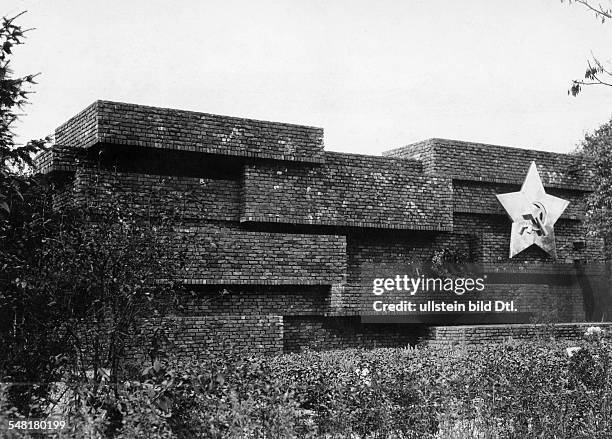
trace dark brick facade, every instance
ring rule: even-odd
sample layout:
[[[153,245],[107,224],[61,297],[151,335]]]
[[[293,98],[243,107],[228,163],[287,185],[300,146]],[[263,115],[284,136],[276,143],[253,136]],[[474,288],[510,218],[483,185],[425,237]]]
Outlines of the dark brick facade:
[[[424,176],[419,162],[347,154],[327,153],[325,165],[313,167],[279,167],[278,163],[245,166],[245,210],[242,221],[269,222],[418,230],[452,230],[452,188],[450,179]]]
[[[340,282],[346,269],[345,252],[345,237],[336,235],[296,234],[251,231],[240,229],[238,225],[232,224],[221,225],[210,223],[205,225],[176,227],[176,235],[184,235],[188,239],[170,237],[168,244],[185,242],[189,271],[185,273],[185,282],[192,284],[226,284],[230,285],[277,284],[330,285]]]
[[[320,163],[324,160],[323,145],[323,130],[319,128],[244,119],[186,111],[103,101],[97,101],[57,129],[55,133],[56,143],[67,147],[87,148],[100,143],[146,147],[174,150],[269,159]]]
[[[284,318],[284,339],[283,348],[285,352],[296,352],[305,348],[316,350],[353,348],[357,347],[374,348],[405,346],[411,346],[418,342],[422,328],[417,329],[404,325],[361,324],[358,317],[317,317],[289,316]]]
[[[161,322],[149,320],[140,323],[139,327],[134,331],[133,344],[127,348],[135,358],[146,360],[151,354],[151,335],[153,328],[157,329],[162,328],[164,332],[164,337],[160,337],[158,348],[186,360],[206,358],[209,353],[232,349],[247,355],[260,353],[279,352],[283,350],[283,317],[278,315],[240,315],[217,314],[204,316],[181,316],[167,317]]]
[[[595,326],[608,331],[612,330],[612,323],[600,323],[596,324],[586,323],[574,324],[562,323],[554,325],[517,324],[513,325],[445,326],[436,326],[428,328],[426,335],[421,340],[421,344],[439,348],[449,348],[460,346],[476,345],[491,342],[499,343],[514,340],[523,340],[538,337],[547,340],[554,338],[569,340],[583,340],[588,327]]]
[[[359,318],[361,290],[360,277],[368,267],[387,264],[429,264],[436,253],[448,249],[465,255],[470,261],[503,267],[504,275],[491,282],[488,298],[515,300],[531,321],[578,322],[592,318],[593,291],[585,292],[585,281],[572,276],[546,278],[546,273],[572,272],[576,265],[602,261],[602,242],[586,236],[583,221],[584,199],[592,189],[591,174],[570,155],[439,139],[433,139],[392,150],[379,157],[323,151],[323,129],[310,127],[103,101],[97,101],[55,131],[56,146],[38,157],[38,170],[57,180],[56,206],[128,207],[139,216],[172,219],[171,232],[166,236],[169,254],[186,253],[189,267],[179,278],[195,291],[164,321],[173,349],[184,356],[196,356],[231,345],[246,352],[294,352],[304,348],[325,349],[359,346],[373,347],[413,345],[423,334],[434,344],[444,345],[444,340],[489,338],[495,340],[523,332],[503,326],[446,329],[407,324],[363,324]],[[535,160],[548,193],[571,201],[555,227],[558,255],[556,262],[538,248],[530,248],[510,260],[508,256],[510,221],[494,195],[519,190],[531,160]],[[146,342],[136,343],[142,355],[146,355]],[[152,325],[144,321],[139,337]],[[601,287],[592,281],[586,290]]]
[[[454,180],[476,181],[492,183],[521,184],[531,161],[536,161],[543,182],[546,187],[562,188],[577,190],[589,191],[592,185],[590,172],[581,165],[576,157],[571,155],[468,142],[435,138],[385,152],[384,156],[422,160],[425,173],[450,177]]]

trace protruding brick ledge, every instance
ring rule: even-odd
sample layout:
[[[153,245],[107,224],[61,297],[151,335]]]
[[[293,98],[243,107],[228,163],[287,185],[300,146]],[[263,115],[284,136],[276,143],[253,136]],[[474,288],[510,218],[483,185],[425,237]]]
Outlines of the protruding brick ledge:
[[[86,148],[99,144],[127,145],[163,149],[278,160],[317,163],[324,163],[323,140],[323,128],[231,117],[204,113],[105,101],[97,101],[56,129],[55,135],[57,143],[71,147]]]
[[[67,173],[73,173],[76,169],[80,154],[81,155],[79,151],[72,148],[65,148],[59,145],[55,145],[50,149],[46,150],[37,155],[34,160],[36,172],[40,174],[48,174],[60,172]]]
[[[384,156],[421,160],[427,174],[450,177],[454,180],[468,182],[481,182],[503,184],[522,184],[531,161],[536,161],[544,186],[565,189],[587,191],[591,191],[595,188],[591,173],[583,165],[577,157],[570,154],[566,154],[479,143],[436,138],[426,140],[383,152]]]
[[[612,330],[612,323],[584,322],[586,323],[529,324],[483,325],[457,326],[433,326],[429,328],[426,336],[420,341],[419,345],[440,348],[447,348],[459,346],[467,346],[483,344],[501,343],[512,339],[516,340],[533,339],[537,337],[552,337],[560,339],[573,340],[582,339],[587,329],[592,326],[597,326],[607,330]]]

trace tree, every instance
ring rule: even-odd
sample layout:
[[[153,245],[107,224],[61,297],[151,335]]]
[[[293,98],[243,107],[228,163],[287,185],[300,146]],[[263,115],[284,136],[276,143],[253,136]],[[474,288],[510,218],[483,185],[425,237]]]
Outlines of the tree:
[[[42,190],[43,186],[32,184],[37,181],[26,171],[32,166],[34,155],[44,149],[49,139],[43,139],[31,141],[24,145],[16,143],[13,128],[28,101],[31,92],[30,87],[35,84],[35,79],[37,75],[15,76],[10,63],[14,48],[23,44],[28,30],[24,30],[16,21],[23,13],[11,18],[2,17],[0,24],[0,238],[4,245],[10,214],[30,216],[29,212],[12,210],[11,206],[18,203],[27,210],[28,203],[23,195],[26,188],[31,188],[35,190]],[[0,313],[5,317],[6,308],[4,308],[7,289],[7,274],[11,265],[18,265],[22,262],[18,254],[10,254],[0,248]],[[12,323],[2,320],[0,332],[5,333],[4,329]],[[26,381],[28,374],[24,373],[21,378]],[[1,337],[3,342],[8,340],[4,337]],[[4,375],[0,371],[0,380]],[[8,355],[7,349],[2,354]],[[47,348],[42,346],[46,353]],[[26,358],[23,363],[28,363]]]
[[[172,236],[169,217],[150,219],[132,211],[119,201],[103,206],[69,206],[60,210],[54,209],[52,196],[55,188],[32,173],[34,155],[46,148],[47,138],[20,145],[16,143],[13,128],[28,100],[36,75],[14,77],[9,60],[15,47],[23,43],[26,31],[16,21],[21,15],[11,18],[3,18],[0,27],[0,347],[0,382],[26,383],[11,387],[12,402],[23,414],[36,415],[36,397],[45,395],[49,387],[44,384],[61,379],[62,364],[76,376],[101,383],[101,370],[110,371],[110,379],[116,381],[121,369],[121,362],[133,327],[139,319],[154,317],[168,308],[167,303],[178,289],[171,285],[152,282],[165,272],[170,280],[178,258],[168,264],[167,238]],[[162,291],[167,302],[158,303]]]
[[[596,189],[587,197],[586,214],[586,223],[590,234],[604,239],[607,244],[606,248],[607,256],[611,258],[610,244],[612,244],[612,120],[605,123],[592,133],[586,135],[579,148],[580,155],[588,162],[588,166],[592,171]]]
[[[28,31],[23,29],[16,21],[23,13],[11,18],[2,17],[0,27],[0,209],[5,212],[9,211],[13,197],[21,198],[23,187],[32,183],[25,170],[32,166],[33,156],[44,148],[48,142],[48,138],[30,141],[24,145],[16,144],[13,128],[19,118],[20,113],[28,102],[28,98],[32,91],[28,89],[35,84],[36,73],[20,77],[15,77],[10,65],[10,58],[15,47],[24,43],[25,36]]]
[[[101,206],[95,204],[66,206],[59,210],[52,207],[53,186],[31,186],[0,222],[0,327],[0,343],[6,355],[0,356],[0,381],[9,382],[44,383],[66,378],[65,371],[76,380],[116,383],[122,372],[135,330],[144,322],[163,317],[165,312],[171,310],[180,287],[168,281],[160,283],[159,279],[178,279],[177,270],[181,269],[181,251],[170,252],[167,241],[173,238],[173,217],[149,218],[121,203],[119,194],[113,194],[117,199]],[[24,412],[31,409],[33,397],[46,394],[48,388],[44,385],[14,389],[14,402]]]
[[[587,68],[584,75],[584,79],[573,79],[568,93],[576,97],[581,91],[583,86],[597,85],[604,86],[612,86],[612,69],[604,65],[599,58],[592,54],[592,59],[587,61]],[[609,2],[607,7],[599,3],[595,3],[588,0],[567,0],[569,4],[574,3],[579,4],[586,8],[595,14],[595,17],[603,23],[612,18],[612,3]]]

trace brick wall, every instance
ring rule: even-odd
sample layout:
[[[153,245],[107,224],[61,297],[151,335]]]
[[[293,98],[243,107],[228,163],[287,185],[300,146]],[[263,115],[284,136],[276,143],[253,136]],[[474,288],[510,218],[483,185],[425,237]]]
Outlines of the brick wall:
[[[482,181],[493,183],[522,184],[531,161],[536,161],[544,186],[588,191],[593,189],[592,173],[581,166],[578,159],[572,155],[461,141],[435,138],[384,152],[386,156],[423,160],[425,173],[449,177],[455,180]]]
[[[131,343],[127,348],[130,357],[143,362],[150,358],[153,337],[156,329],[166,337],[158,337],[162,348],[168,353],[187,360],[201,360],[206,359],[209,352],[219,352],[232,349],[245,355],[256,354],[278,354],[283,352],[283,318],[278,315],[227,315],[220,315],[183,317],[166,317],[160,320],[148,320],[140,324],[135,332]]]
[[[222,314],[245,315],[281,314],[285,316],[302,315],[322,315],[328,312],[330,292],[330,286],[284,285],[280,286],[244,285],[220,285],[207,288],[194,288],[191,294],[187,294],[181,297],[177,305],[179,314],[189,316],[201,316]]]
[[[408,267],[414,265],[422,265],[429,266],[436,250],[444,248],[451,248],[469,255],[471,248],[471,240],[469,236],[446,233],[436,234],[403,233],[382,231],[358,232],[356,231],[347,235],[347,273],[346,284],[337,287],[332,292],[330,305],[332,314],[359,314],[362,309],[364,294],[369,297],[371,290],[371,283],[365,284],[364,279],[370,280],[374,277],[385,277],[385,270],[389,267]]]
[[[388,152],[385,158],[323,151],[323,129],[103,101],[97,101],[56,130],[56,149],[38,157],[39,170],[62,180],[54,201],[58,208],[74,202],[102,207],[127,207],[147,217],[171,217],[174,231],[165,237],[169,256],[185,251],[189,269],[180,278],[192,286],[196,294],[185,297],[176,317],[186,329],[173,335],[177,346],[189,355],[201,355],[199,346],[220,346],[222,340],[254,337],[245,341],[256,350],[294,351],[309,347],[318,349],[408,345],[419,330],[416,326],[362,325],[354,315],[360,311],[360,277],[368,266],[430,262],[435,251],[445,248],[463,252],[476,261],[507,265],[516,270],[529,267],[542,274],[553,268],[553,260],[538,248],[531,248],[508,260],[510,222],[494,194],[519,190],[531,160],[535,160],[548,192],[571,202],[555,229],[559,262],[572,264],[576,259],[594,263],[602,259],[602,241],[586,237],[583,221],[583,198],[593,189],[590,174],[567,155],[440,139],[432,139]],[[536,320],[573,321],[585,319],[584,285],[574,281],[568,284],[521,278],[517,273],[515,280],[493,284],[491,298],[515,299]],[[594,292],[594,307],[607,302],[601,289]],[[495,341],[504,330],[484,332]],[[456,329],[438,332],[453,339]]]
[[[298,234],[263,232],[245,230],[232,223],[209,224],[203,225],[178,226],[174,236],[168,237],[168,246],[179,246],[185,253],[188,270],[183,270],[182,278],[189,284],[285,284],[330,285],[342,280],[346,267],[346,245],[344,236],[332,235]]]
[[[370,348],[393,347],[408,347],[415,344],[423,330],[421,327],[412,325],[362,325],[357,317],[327,317],[284,317],[284,352],[298,352],[306,349],[319,350],[342,349],[357,347]]]
[[[501,325],[455,326],[440,326],[430,327],[427,334],[422,339],[419,345],[441,348],[446,348],[457,346],[475,345],[486,343],[502,343],[511,339],[518,340],[540,337],[547,339],[551,337],[569,340],[577,340],[582,339],[587,328],[591,326],[597,326],[608,330],[612,329],[612,323],[575,323],[573,324],[539,325],[533,324]]]
[[[516,264],[521,264],[538,261],[553,262],[552,258],[542,250],[534,246],[509,259],[510,232],[512,221],[506,216],[460,213],[455,213],[454,218],[454,233],[470,234],[478,238],[480,257],[482,261],[501,263],[509,262]],[[560,218],[555,225],[555,233],[557,253],[557,261],[571,263],[577,259],[589,261],[601,261],[603,257],[603,243],[601,239],[588,236],[585,227],[581,221]],[[574,242],[584,242],[585,246],[581,248],[575,248]]]
[[[450,179],[423,176],[420,172],[421,165],[412,161],[327,152],[325,165],[308,167],[284,167],[277,164],[250,165],[245,168],[244,186],[245,196],[245,209],[242,217],[244,221],[278,222],[306,224],[422,230],[450,230],[452,226],[452,196]]]
[[[34,161],[37,172],[41,174],[48,174],[58,172],[74,172],[77,168],[77,162],[81,159],[82,155],[81,151],[75,150],[76,149],[57,146],[53,146],[53,147],[40,153],[35,157]]]
[[[85,205],[106,208],[113,206],[128,208],[134,213],[149,217],[170,216],[179,220],[204,220],[208,219],[234,221],[239,221],[241,184],[238,180],[187,177],[168,175],[156,175],[137,173],[114,172],[102,169],[81,167],[76,173],[75,200]]]
[[[501,215],[506,217],[507,213],[499,202],[495,195],[511,192],[520,191],[520,185],[497,184],[478,182],[459,181],[457,180],[453,182],[453,211],[456,213],[475,213],[487,215]],[[583,219],[585,210],[584,199],[587,193],[573,190],[552,188],[547,190],[550,195],[556,196],[569,201],[570,203],[562,215],[560,219],[568,219],[579,220]]]
[[[197,152],[292,161],[315,162],[323,162],[323,130],[319,128],[289,124],[254,120],[187,111],[104,101],[97,101],[57,129],[55,135],[57,144],[61,145],[85,148],[101,143],[105,143]]]
[[[529,323],[546,322],[572,322],[585,320],[583,296],[579,286],[575,284],[567,285],[543,284],[522,284],[517,282],[509,284],[488,284],[483,293],[478,295],[478,300],[492,300],[513,301],[516,308],[522,313],[529,313]]]
[[[98,130],[98,112],[101,101],[96,101],[63,124],[55,130],[55,139],[56,145],[75,148],[86,148],[93,145],[99,141]]]
[[[236,315],[215,315],[194,317],[169,317],[156,321],[148,321],[141,324],[132,342],[127,349],[131,357],[145,362],[150,356],[154,331],[159,328],[168,339],[160,344],[164,350],[182,358],[193,360],[204,359],[209,352],[219,352],[232,349],[245,355],[265,353],[272,354],[298,352],[308,349],[319,350],[342,349],[358,347],[372,348],[389,347],[411,347],[424,335],[425,327],[413,325],[361,325],[357,318],[345,317],[327,318],[320,316]]]
[[[193,284],[281,284],[330,285],[342,280],[346,269],[346,245],[344,236],[329,234],[283,233],[245,230],[238,222],[241,190],[240,181],[136,173],[114,172],[82,165],[76,172],[74,183],[58,195],[58,201],[66,198],[69,193],[77,204],[106,209],[113,207],[125,208],[146,218],[164,216],[177,224],[172,235],[160,237],[167,245],[170,263],[173,255],[182,254],[188,263],[187,270],[183,270],[181,276],[187,282]]]

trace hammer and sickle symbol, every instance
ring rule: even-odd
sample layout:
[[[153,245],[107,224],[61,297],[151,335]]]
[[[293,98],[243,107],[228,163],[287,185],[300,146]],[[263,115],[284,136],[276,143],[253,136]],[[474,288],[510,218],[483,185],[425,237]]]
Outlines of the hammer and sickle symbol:
[[[546,236],[546,231],[544,227],[546,222],[547,214],[546,209],[543,204],[539,202],[535,202],[532,206],[531,211],[529,213],[522,215],[525,222],[520,231],[521,236],[525,233],[530,234],[535,233],[539,236]]]

